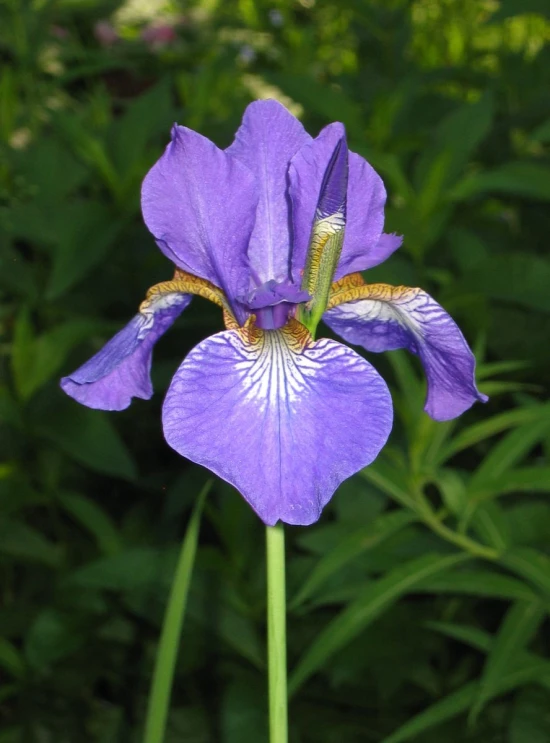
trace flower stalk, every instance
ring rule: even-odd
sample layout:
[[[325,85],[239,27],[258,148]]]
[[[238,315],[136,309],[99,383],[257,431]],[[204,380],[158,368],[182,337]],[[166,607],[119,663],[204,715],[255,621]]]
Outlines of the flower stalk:
[[[286,629],[285,547],[284,525],[266,526],[267,595],[268,670],[269,682],[269,717],[270,743],[288,743],[288,715]]]

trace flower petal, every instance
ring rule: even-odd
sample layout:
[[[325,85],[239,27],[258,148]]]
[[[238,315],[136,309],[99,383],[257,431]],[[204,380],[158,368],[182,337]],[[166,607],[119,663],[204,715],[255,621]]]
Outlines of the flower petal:
[[[133,397],[149,399],[153,393],[150,374],[153,346],[191,301],[191,296],[186,294],[166,294],[155,297],[151,302],[143,304],[140,312],[96,354],[77,370],[61,380],[61,387],[70,396],[79,402],[91,408],[106,410],[122,410],[129,406]]]
[[[248,252],[250,263],[261,283],[271,280],[282,281],[289,278],[289,257],[291,241],[290,208],[288,193],[288,169],[290,160],[302,145],[311,139],[299,121],[281,104],[274,100],[262,100],[250,104],[246,109],[241,126],[237,132],[235,140],[227,151],[255,173],[260,191],[256,224],[253,231]]]
[[[335,280],[353,271],[363,270],[381,261],[372,262],[371,254],[376,252],[383,228],[386,194],[382,180],[370,165],[356,153],[350,152],[347,198],[347,213],[344,242]],[[305,263],[315,211],[326,169],[339,139],[346,135],[343,125],[337,122],[324,128],[317,138],[304,144],[292,160],[289,171],[294,237],[292,256],[292,274],[294,281],[299,282]]]
[[[189,355],[175,374],[164,404],[163,423],[166,440],[180,454],[207,467],[237,488],[264,522],[271,525],[280,520],[287,523],[305,525],[314,523],[340,483],[373,461],[386,441],[392,426],[392,406],[387,386],[371,365],[350,349],[332,340],[324,339],[315,342],[300,323],[292,319],[284,328],[274,331],[246,330],[222,332],[203,341]]]
[[[369,269],[374,267],[382,263],[390,257],[403,243],[403,237],[394,233],[382,233],[376,245],[369,251],[367,255],[362,255],[348,261],[345,268],[346,274]]]
[[[342,303],[325,313],[323,320],[337,333],[347,341],[375,352],[405,348],[420,356],[427,378],[427,396],[424,410],[435,420],[442,421],[455,418],[469,408],[476,401],[485,402],[488,398],[477,390],[475,383],[475,359],[464,337],[455,322],[435,300],[419,288],[395,287],[383,284],[363,285],[355,290],[355,300]]]
[[[246,252],[254,224],[258,199],[256,181],[253,173],[234,157],[218,148],[206,138],[185,127],[173,126],[172,140],[163,155],[146,176],[142,188],[142,209],[145,222],[163,252],[179,267],[222,288],[230,301],[249,289],[249,270]]]

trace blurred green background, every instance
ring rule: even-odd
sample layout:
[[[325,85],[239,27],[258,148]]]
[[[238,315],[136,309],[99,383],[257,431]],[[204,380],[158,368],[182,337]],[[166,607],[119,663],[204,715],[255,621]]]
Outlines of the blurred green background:
[[[178,549],[192,506],[209,473],[179,458],[163,441],[159,415],[163,392],[188,349],[223,326],[218,309],[198,298],[154,351],[155,397],[114,415],[85,409],[60,393],[57,380],[84,361],[133,315],[148,287],[172,274],[139,217],[140,180],[164,148],[173,120],[197,130],[226,147],[249,100],[275,96],[298,115],[312,134],[334,119],[346,123],[351,148],[368,158],[383,177],[388,191],[387,230],[405,234],[404,246],[390,261],[368,273],[367,280],[418,285],[430,291],[458,321],[477,353],[480,388],[492,398],[455,421],[439,425],[422,413],[424,385],[417,360],[398,352],[369,358],[391,384],[397,417],[390,443],[375,464],[343,485],[315,527],[288,529],[289,651],[292,743],[463,743],[550,743],[550,462],[549,364],[550,360],[550,5],[548,0],[143,0],[4,0],[0,12],[0,283],[1,301],[0,472],[0,743],[139,743],[157,640]],[[216,481],[208,498],[177,672],[166,743],[247,743],[267,740],[264,632],[265,592],[262,525],[231,487]]]

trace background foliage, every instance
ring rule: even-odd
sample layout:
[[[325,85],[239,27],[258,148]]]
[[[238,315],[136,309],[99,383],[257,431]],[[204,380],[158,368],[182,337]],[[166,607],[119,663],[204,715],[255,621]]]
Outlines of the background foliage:
[[[199,130],[222,146],[229,144],[245,105],[256,97],[277,96],[299,114],[312,134],[334,119],[346,123],[351,147],[368,158],[383,176],[389,193],[387,228],[405,234],[404,248],[367,278],[426,287],[459,321],[478,353],[481,388],[492,400],[450,423],[436,424],[421,412],[424,390],[416,361],[398,352],[369,358],[391,382],[397,420],[389,445],[375,464],[343,485],[316,527],[288,529],[292,742],[549,743],[550,671],[548,614],[550,607],[550,406],[546,402],[550,356],[550,211],[550,10],[546,0],[208,0],[178,3],[95,0],[4,0],[0,20],[1,387],[0,544],[0,743],[123,743],[139,741],[159,629],[181,537],[206,472],[179,458],[163,441],[159,415],[163,392],[185,353],[205,335],[222,327],[218,310],[197,299],[155,351],[153,400],[110,415],[80,407],[59,392],[58,377],[79,365],[132,316],[147,287],[171,274],[139,215],[139,181],[164,148],[173,120]],[[172,705],[168,743],[253,742],[266,740],[263,528],[234,490],[216,481],[207,501]]]

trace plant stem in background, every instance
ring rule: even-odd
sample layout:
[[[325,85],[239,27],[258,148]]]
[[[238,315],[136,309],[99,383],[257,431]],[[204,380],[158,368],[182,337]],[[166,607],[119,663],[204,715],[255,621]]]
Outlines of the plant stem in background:
[[[287,707],[288,703],[287,688],[286,647],[286,601],[285,578],[285,542],[283,525],[279,524],[272,527],[266,526],[267,589],[268,664],[269,672],[269,717],[270,743],[288,743],[288,720]]]
[[[170,702],[173,679],[182,627],[196,552],[202,512],[206,496],[213,482],[209,480],[200,493],[192,513],[183,542],[164,618],[162,630],[156,657],[148,705],[145,728],[144,743],[163,743]]]

